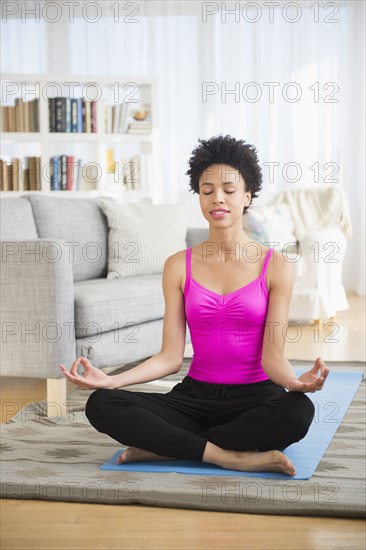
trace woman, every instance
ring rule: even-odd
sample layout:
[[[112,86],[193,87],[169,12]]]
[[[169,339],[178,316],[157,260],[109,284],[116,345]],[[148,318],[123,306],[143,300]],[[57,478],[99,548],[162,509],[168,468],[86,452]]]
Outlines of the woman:
[[[166,259],[163,271],[163,288],[165,303],[162,349],[159,353],[130,370],[117,375],[108,375],[93,367],[87,359],[80,357],[73,363],[70,372],[61,364],[63,374],[81,389],[98,389],[90,395],[86,405],[86,416],[95,428],[128,447],[118,458],[117,463],[140,461],[185,459],[212,463],[224,468],[245,471],[270,471],[296,475],[295,467],[281,450],[305,437],[314,416],[314,405],[305,393],[321,390],[329,372],[321,358],[317,358],[312,369],[298,378],[284,355],[288,311],[293,288],[293,265],[281,254],[250,239],[243,230],[242,217],[261,188],[262,176],[255,147],[242,140],[222,135],[206,140],[200,140],[189,161],[190,189],[198,195],[203,216],[209,223],[209,238],[196,246],[179,251]],[[179,371],[183,359],[187,322],[190,329],[194,355],[187,375],[166,394],[129,391],[117,388],[159,379]],[[79,361],[84,368],[83,375],[76,372]]]

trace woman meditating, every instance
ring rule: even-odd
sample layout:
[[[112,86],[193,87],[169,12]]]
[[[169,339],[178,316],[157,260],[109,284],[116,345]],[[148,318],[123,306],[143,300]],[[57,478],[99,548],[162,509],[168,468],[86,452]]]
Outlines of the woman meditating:
[[[184,459],[215,464],[223,468],[236,470],[280,472],[291,476],[296,474],[295,467],[282,450],[305,437],[314,417],[314,405],[306,393],[321,390],[329,372],[320,357],[316,358],[313,368],[298,378],[284,353],[289,306],[294,282],[293,265],[283,254],[250,239],[243,230],[242,217],[261,189],[262,175],[255,147],[242,140],[222,135],[206,140],[200,140],[189,161],[190,189],[198,194],[202,214],[209,224],[209,238],[194,247],[179,251],[167,258],[164,264],[162,279],[165,307],[161,351],[130,370],[116,375],[109,375],[94,367],[87,359],[80,357],[72,364],[70,372],[63,365],[59,365],[65,376],[81,389],[97,389],[89,396],[86,406],[86,417],[96,429],[128,447],[118,458],[118,463],[142,461]],[[179,371],[183,360],[186,335],[186,321],[189,327],[194,354],[187,375],[167,393],[128,391],[120,388],[163,378]],[[84,371],[81,375],[76,370],[80,362]]]

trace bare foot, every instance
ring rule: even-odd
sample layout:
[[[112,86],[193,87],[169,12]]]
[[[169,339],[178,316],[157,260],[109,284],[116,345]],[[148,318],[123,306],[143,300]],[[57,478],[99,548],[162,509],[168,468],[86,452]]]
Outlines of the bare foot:
[[[263,471],[283,473],[289,475],[296,475],[296,470],[291,461],[284,453],[278,450],[272,450],[263,452],[258,451],[246,452],[236,452],[237,456],[232,469],[251,471]]]
[[[284,453],[278,450],[264,451],[250,451],[246,452],[234,451],[223,449],[209,442],[207,443],[203,458],[203,462],[210,462],[218,465],[224,468],[242,471],[256,471],[277,472],[286,474],[291,476],[296,474],[296,470],[291,461]]]
[[[151,461],[166,461],[177,460],[174,458],[161,456],[149,451],[133,447],[129,447],[118,457],[117,462],[119,464],[130,462]]]

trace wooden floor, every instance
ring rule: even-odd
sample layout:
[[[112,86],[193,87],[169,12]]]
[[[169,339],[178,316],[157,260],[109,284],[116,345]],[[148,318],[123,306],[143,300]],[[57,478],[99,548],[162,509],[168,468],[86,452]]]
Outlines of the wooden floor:
[[[333,518],[247,514],[164,508],[135,505],[105,505],[38,501],[2,500],[1,505],[1,550],[56,549],[92,549],[143,549],[154,550],[171,549],[194,550],[205,549],[292,550],[313,549],[366,550],[365,521]],[[365,299],[349,293],[350,310],[338,314],[336,319],[318,331],[308,326],[292,327],[288,332],[288,340],[294,339],[294,343],[286,342],[286,356],[289,360],[296,359],[313,360],[320,355],[325,361],[365,361]],[[46,397],[46,385],[44,381],[27,379],[3,378],[0,391],[1,413],[0,421],[5,422],[27,404]],[[186,357],[191,356],[191,345],[186,347]]]

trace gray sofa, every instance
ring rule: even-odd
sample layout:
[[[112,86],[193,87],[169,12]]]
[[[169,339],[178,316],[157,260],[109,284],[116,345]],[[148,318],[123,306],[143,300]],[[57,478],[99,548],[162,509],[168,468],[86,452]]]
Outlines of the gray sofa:
[[[99,206],[96,198],[58,198],[35,194],[25,194],[15,198],[1,199],[1,318],[2,324],[1,375],[47,379],[47,401],[57,405],[48,415],[64,414],[66,409],[66,381],[58,368],[60,362],[69,368],[77,356],[83,355],[99,368],[115,366],[145,359],[159,352],[161,348],[164,311],[164,299],[162,289],[162,274],[120,279],[107,279],[108,228],[107,219]],[[187,246],[193,246],[208,237],[208,228],[189,228],[186,236]],[[187,326],[186,343],[191,341]]]

